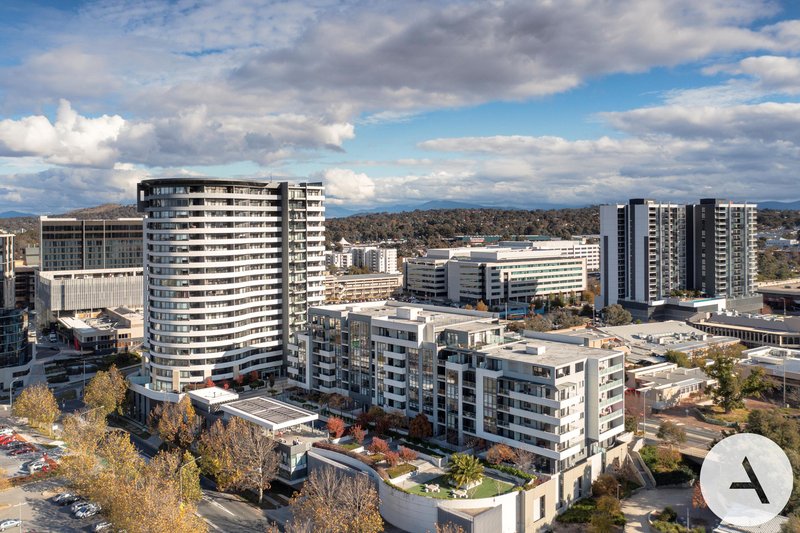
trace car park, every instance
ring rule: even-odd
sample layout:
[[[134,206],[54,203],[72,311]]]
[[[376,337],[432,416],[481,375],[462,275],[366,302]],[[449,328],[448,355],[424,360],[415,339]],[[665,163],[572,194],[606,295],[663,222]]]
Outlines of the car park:
[[[7,519],[0,522],[0,531],[4,531],[11,528],[17,527],[21,525],[21,521],[18,519]]]

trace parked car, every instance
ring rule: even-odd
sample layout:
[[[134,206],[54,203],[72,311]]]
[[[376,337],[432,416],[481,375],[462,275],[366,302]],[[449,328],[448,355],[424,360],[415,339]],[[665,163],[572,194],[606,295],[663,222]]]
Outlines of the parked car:
[[[9,455],[13,456],[17,456],[31,453],[35,452],[35,449],[29,446],[23,446],[25,447],[20,447],[9,452]]]
[[[0,429],[0,435],[10,435],[14,433],[14,430],[11,428],[9,427],[5,427]]]
[[[58,504],[62,506],[68,505],[78,501],[81,500],[81,496],[74,494],[70,494],[59,501],[58,500]]]
[[[97,514],[101,510],[101,506],[98,504],[91,503],[78,510],[74,515],[78,518],[88,518],[93,516]]]
[[[12,440],[3,445],[3,447],[7,449],[12,450],[19,447],[25,446],[26,444],[25,442],[17,440]]]
[[[77,501],[72,504],[70,508],[71,512],[75,513],[76,512],[86,506],[90,504],[91,503],[81,498]]]
[[[5,445],[15,441],[16,440],[15,436],[6,436],[4,437],[0,437],[0,445]]]
[[[108,521],[104,521],[96,524],[93,529],[94,532],[99,532],[107,530],[111,528],[112,527],[112,523]]]
[[[8,529],[20,526],[21,522],[19,519],[7,519],[0,522],[0,531],[4,531]]]
[[[55,503],[60,503],[64,500],[73,496],[73,494],[68,492],[63,492],[56,495],[51,499]]]

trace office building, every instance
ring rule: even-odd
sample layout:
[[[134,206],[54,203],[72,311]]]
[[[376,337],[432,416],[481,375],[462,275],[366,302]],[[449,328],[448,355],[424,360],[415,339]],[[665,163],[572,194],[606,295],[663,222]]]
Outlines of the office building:
[[[71,345],[78,350],[96,355],[103,355],[140,350],[143,340],[143,313],[124,308],[107,309],[93,317],[80,318],[72,317],[65,317],[58,320],[58,334],[63,341]]]
[[[397,295],[402,288],[402,274],[386,274],[374,273],[372,274],[350,275],[335,276],[329,274],[325,279],[325,303],[347,302],[377,300],[385,300]]]
[[[598,272],[600,269],[600,245],[595,242],[590,243],[585,239],[577,240],[545,240],[523,241],[500,241],[497,245],[501,247],[522,248],[537,250],[547,250],[559,253],[561,255],[576,258],[586,258],[587,272]]]
[[[687,228],[689,232],[687,240],[687,264],[690,287],[708,296],[715,297],[734,298],[753,295],[756,289],[757,258],[756,254],[757,208],[756,204],[734,203],[717,199],[702,199],[699,204],[687,206]]]
[[[457,446],[475,437],[536,453],[538,470],[555,474],[576,465],[596,449],[613,443],[616,436],[624,432],[624,355],[622,351],[588,348],[578,338],[561,342],[507,335],[501,323],[489,313],[388,301],[347,305],[327,305],[309,309],[309,331],[297,335],[289,354],[289,375],[291,382],[308,390],[346,395],[365,408],[374,405],[412,417],[422,413],[431,420],[436,435]]]
[[[647,399],[652,409],[661,410],[680,405],[680,401],[705,392],[707,388],[716,384],[716,380],[709,378],[701,368],[682,368],[674,363],[663,362],[647,366],[626,370],[626,387],[642,393],[649,392]]]
[[[743,377],[747,377],[755,368],[763,369],[765,378],[771,386],[770,395],[784,403],[796,408],[800,405],[800,350],[763,346],[743,351],[739,364]]]
[[[481,301],[490,306],[496,306],[511,302],[531,302],[536,298],[545,298],[556,295],[580,295],[586,288],[586,259],[563,256],[553,252],[520,248],[497,247],[430,249],[425,257],[408,260],[405,265],[406,274],[406,292],[424,299],[443,298],[455,302],[474,304]]]
[[[210,378],[215,381],[230,380],[247,373],[279,375],[284,371],[284,352],[291,333],[305,328],[308,306],[324,302],[324,200],[322,184],[288,183],[202,178],[148,179],[138,185],[138,208],[145,216],[145,318],[143,375],[131,380],[133,391],[155,401],[162,399],[161,391],[179,393]]]
[[[726,307],[746,311],[757,310],[760,306],[758,299],[753,297],[757,268],[755,251],[756,206],[752,204],[738,204],[716,199],[704,199],[693,205],[662,203],[647,199],[631,199],[628,204],[600,206],[601,237],[601,297],[598,303],[603,307],[618,303],[622,304],[637,318],[647,320],[663,310],[657,309],[670,297],[685,297],[689,294],[698,294],[708,298],[724,298]]]
[[[42,271],[98,270],[103,269],[142,268],[142,247],[143,243],[142,218],[127,218],[103,220],[81,220],[69,218],[51,218],[44,216],[40,218],[40,262]]]
[[[15,297],[15,307],[22,309],[33,309],[35,306],[35,298],[36,276],[39,268],[29,266],[16,266],[14,275]]]
[[[143,309],[143,273],[141,267],[135,268],[36,272],[36,309],[40,327],[46,327],[64,317],[81,317],[90,316],[107,308],[125,307],[135,309]]]
[[[6,308],[0,310],[0,393],[7,395],[9,390],[13,387],[15,396],[28,382],[31,366],[34,360],[35,352],[35,343],[30,341],[26,314],[22,309]],[[31,334],[35,339],[35,334]]]

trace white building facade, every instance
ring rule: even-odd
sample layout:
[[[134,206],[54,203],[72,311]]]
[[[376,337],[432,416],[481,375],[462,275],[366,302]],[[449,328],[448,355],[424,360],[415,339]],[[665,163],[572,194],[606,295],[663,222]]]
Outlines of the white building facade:
[[[487,313],[388,301],[346,305],[321,306],[309,310],[309,331],[298,335],[289,352],[289,376],[292,383],[308,390],[346,395],[365,408],[374,405],[412,417],[422,413],[431,420],[436,435],[458,446],[474,436],[535,453],[539,470],[554,474],[581,462],[597,448],[612,444],[617,436],[624,431],[624,352],[583,347],[580,340],[567,342],[507,336],[503,325]]]
[[[284,364],[284,352],[291,333],[305,328],[307,307],[324,302],[324,198],[322,185],[211,179],[152,179],[139,183],[138,209],[145,215],[145,344],[143,372],[149,379],[133,388],[181,393],[189,386],[206,380],[225,381],[246,373],[281,374]]]

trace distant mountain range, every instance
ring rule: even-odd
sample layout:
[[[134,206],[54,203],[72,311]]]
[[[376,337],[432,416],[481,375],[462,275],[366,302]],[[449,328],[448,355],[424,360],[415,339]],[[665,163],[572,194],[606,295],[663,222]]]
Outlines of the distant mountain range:
[[[765,202],[758,202],[759,209],[789,210],[800,210],[800,201],[786,202],[770,201]]]
[[[0,213],[0,218],[4,219],[5,218],[12,218],[31,217],[35,217],[38,215],[16,211],[5,211]]]
[[[501,206],[493,205],[485,205],[463,202],[447,200],[434,200],[418,204],[390,204],[367,208],[348,209],[340,206],[332,205],[326,205],[326,218],[342,218],[355,215],[361,215],[375,213],[393,213],[417,211],[424,211],[442,209],[493,209],[516,210],[553,209],[569,208],[571,206],[553,205],[549,204],[545,205],[533,204],[526,206],[513,206],[505,205]]]

